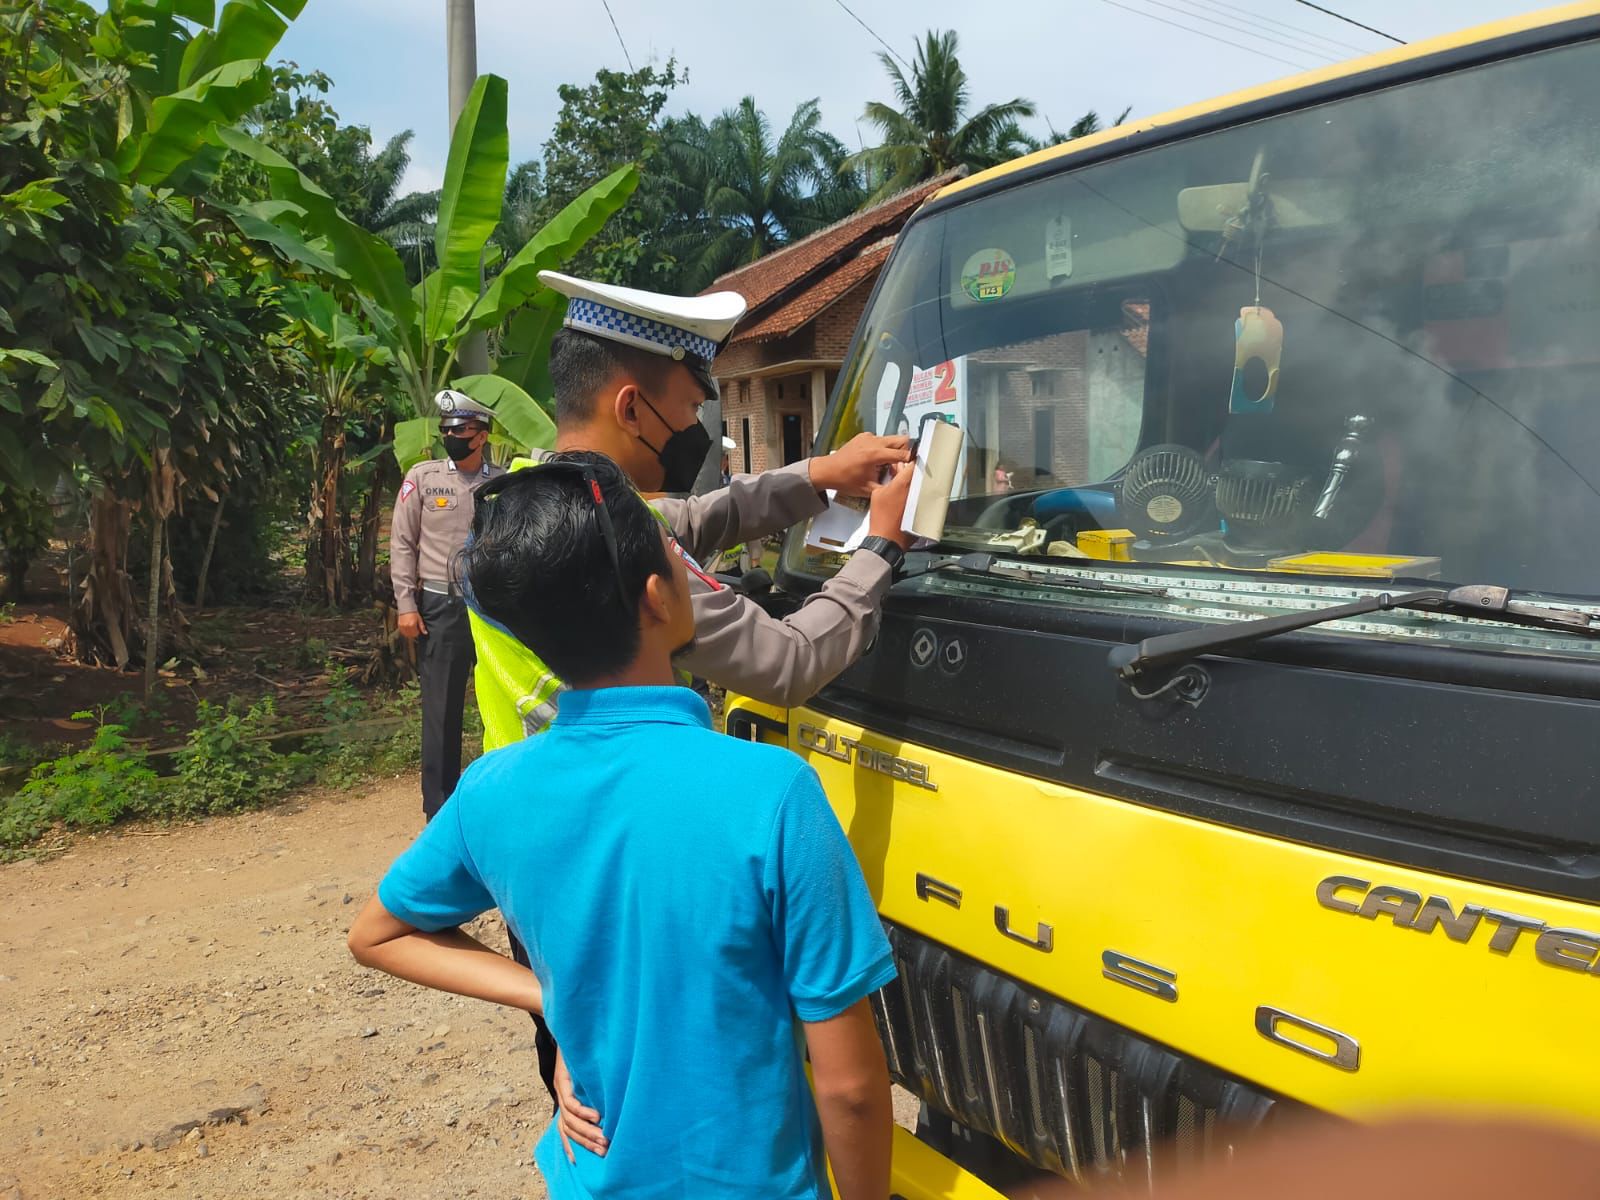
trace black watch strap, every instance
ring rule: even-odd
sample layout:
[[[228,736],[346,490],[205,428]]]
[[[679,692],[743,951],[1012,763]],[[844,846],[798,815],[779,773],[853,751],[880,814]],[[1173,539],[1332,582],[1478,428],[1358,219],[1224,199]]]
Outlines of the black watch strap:
[[[872,552],[885,560],[892,570],[898,570],[904,561],[905,552],[898,544],[887,538],[875,535],[864,538],[859,546],[860,550]]]

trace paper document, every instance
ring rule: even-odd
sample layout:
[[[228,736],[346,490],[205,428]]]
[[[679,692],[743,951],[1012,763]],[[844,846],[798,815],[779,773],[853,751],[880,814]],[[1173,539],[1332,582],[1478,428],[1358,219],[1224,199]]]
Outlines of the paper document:
[[[868,502],[864,499],[840,499],[833,490],[828,490],[829,506],[811,522],[806,539],[806,544],[832,553],[847,554],[855,550],[867,535],[868,525]]]
[[[914,471],[902,526],[903,530],[921,539],[937,541],[942,537],[949,502],[957,481],[957,470],[965,435],[958,425],[946,420],[929,419],[922,424],[918,440]]]
[[[954,489],[964,436],[959,426],[947,421],[929,420],[922,425],[902,528],[918,539],[936,541],[942,536],[949,499]],[[864,498],[842,498],[830,489],[828,508],[812,520],[805,539],[808,546],[839,554],[852,553],[869,533],[869,502]]]

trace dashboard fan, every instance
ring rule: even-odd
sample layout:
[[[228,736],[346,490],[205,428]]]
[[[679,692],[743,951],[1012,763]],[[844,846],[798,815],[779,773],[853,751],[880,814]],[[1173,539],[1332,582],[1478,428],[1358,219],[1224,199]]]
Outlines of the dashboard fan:
[[[1142,538],[1167,540],[1189,536],[1216,527],[1214,500],[1215,480],[1201,455],[1186,445],[1163,444],[1146,448],[1134,457],[1120,479],[1118,495],[1119,512],[1126,527]]]

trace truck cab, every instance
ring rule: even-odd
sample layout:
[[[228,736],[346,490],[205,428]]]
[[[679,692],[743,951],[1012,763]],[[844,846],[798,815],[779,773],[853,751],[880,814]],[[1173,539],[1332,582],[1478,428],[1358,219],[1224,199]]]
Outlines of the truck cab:
[[[1600,1046],[1587,1030],[1600,998],[1600,552],[1600,6],[1584,3],[1386,54],[1077,141],[950,186],[925,205],[901,233],[854,340],[817,441],[821,453],[862,432],[914,431],[935,412],[965,434],[941,538],[911,554],[869,653],[806,706],[783,711],[730,695],[728,732],[788,745],[814,765],[855,848],[896,951],[900,978],[873,999],[892,1075],[923,1102],[918,1134],[897,1147],[895,1186],[901,1196],[993,1195],[1031,1177],[1151,1179],[1228,1150],[1264,1123],[1310,1112],[1363,1122],[1400,1109],[1519,1114],[1600,1128]],[[795,529],[784,545],[773,604],[798,604],[843,561]],[[1227,633],[1292,613],[1311,621],[1152,659],[1138,648],[1175,631]]]

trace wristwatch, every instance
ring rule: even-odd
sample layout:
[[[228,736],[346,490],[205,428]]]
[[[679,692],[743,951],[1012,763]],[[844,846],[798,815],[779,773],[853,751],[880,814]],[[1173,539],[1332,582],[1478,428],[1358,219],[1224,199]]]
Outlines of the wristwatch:
[[[888,563],[892,571],[898,570],[904,561],[905,552],[898,544],[888,538],[874,535],[864,538],[857,550],[873,552]]]

